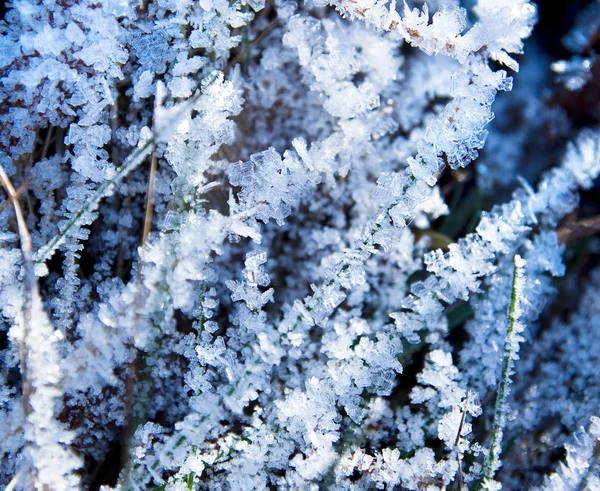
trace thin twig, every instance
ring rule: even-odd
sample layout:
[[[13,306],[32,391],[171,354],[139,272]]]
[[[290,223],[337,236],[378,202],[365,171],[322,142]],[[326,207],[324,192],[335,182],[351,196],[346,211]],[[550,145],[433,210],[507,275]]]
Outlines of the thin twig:
[[[23,471],[24,470],[21,470],[13,477],[5,489],[5,491],[14,491],[19,482],[21,477],[22,477]]]
[[[462,410],[461,419],[457,433],[456,439],[454,445],[456,449],[457,453],[458,472],[459,482],[459,490],[462,491],[464,488],[464,482],[462,468],[462,455],[458,448],[459,443],[461,438],[461,435],[465,420],[468,406],[471,394],[472,393],[468,392]]]
[[[151,230],[153,214],[153,210],[155,178],[157,167],[156,145],[154,145],[152,152],[150,172],[148,183],[148,187],[144,222],[142,236],[141,245],[144,246]]]
[[[596,234],[600,233],[600,215],[593,216],[595,217],[584,218],[580,220],[567,223],[559,228],[557,231],[559,242],[566,244],[572,244],[588,238]]]
[[[54,127],[50,126],[47,133],[42,150],[42,152],[39,161],[43,160],[47,156],[51,142],[51,140],[53,132]]]
[[[7,209],[12,203],[14,199],[18,199],[23,193],[26,190],[32,179],[31,175],[16,191],[14,197],[10,196],[9,196],[7,200],[0,208],[0,213],[1,213]]]
[[[25,273],[25,303],[24,308],[25,314],[24,333],[23,338],[27,337],[27,331],[31,317],[31,301],[36,282],[33,265],[32,244],[31,239],[22,210],[19,202],[17,193],[10,179],[1,165],[0,167],[0,180],[14,207],[17,223],[18,232],[20,240],[23,262]],[[21,361],[24,363],[26,358],[24,356]],[[26,374],[26,369],[21,372]],[[24,414],[28,414],[28,410]],[[23,375],[24,379],[27,376]]]
[[[18,198],[17,193],[9,177],[2,166],[0,166],[0,180],[14,207],[23,260],[24,276],[23,328],[23,332],[20,341],[20,355],[22,390],[22,403],[25,420],[28,420],[32,410],[30,397],[33,389],[28,376],[28,357],[26,340],[29,335],[30,327],[32,320],[32,308],[34,292],[37,286],[33,263],[32,246],[31,238],[26,223]]]
[[[278,25],[280,19],[275,19],[262,31],[260,35],[255,38],[248,46],[248,50],[252,49],[262,42],[267,35]],[[237,54],[226,66],[223,70],[225,74],[234,66],[239,63],[243,61],[246,55],[245,50],[240,50]]]
[[[143,284],[142,286],[143,275],[142,275],[144,263],[143,249],[151,230],[153,214],[154,192],[157,167],[156,145],[154,143],[152,152],[150,172],[149,176],[145,214],[142,233],[141,245],[136,278],[136,287],[134,319],[131,334],[131,342],[133,353],[133,358],[127,369],[127,375],[125,383],[125,414],[126,420],[124,425],[123,440],[122,464],[124,468],[127,468],[129,457],[129,444],[132,434],[132,428],[135,386],[137,382],[139,373],[139,353],[135,345],[135,338],[138,324],[141,318],[144,301]]]

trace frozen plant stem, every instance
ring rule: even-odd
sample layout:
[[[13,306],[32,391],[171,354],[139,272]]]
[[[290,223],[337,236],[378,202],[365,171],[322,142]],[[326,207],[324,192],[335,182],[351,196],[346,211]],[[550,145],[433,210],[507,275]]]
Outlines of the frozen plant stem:
[[[151,230],[153,213],[153,204],[154,188],[157,165],[156,146],[154,143],[152,147],[152,152],[150,172],[148,183],[147,200],[141,245],[144,245]]]
[[[12,204],[13,200],[18,199],[21,195],[27,188],[31,181],[31,177],[26,181],[18,188],[13,196],[9,197],[9,198],[0,208],[0,213],[2,212]]]
[[[19,196],[3,167],[0,166],[0,179],[9,199],[12,203],[15,211],[24,269],[24,291],[23,314],[23,332],[21,338],[20,347],[22,391],[22,399],[23,413],[27,421],[32,411],[32,405],[30,399],[30,395],[33,389],[28,378],[28,364],[27,339],[33,318],[32,308],[34,291],[36,287],[36,281],[33,264],[32,249],[32,244],[29,232],[18,200]],[[18,476],[14,478],[18,480]]]
[[[485,463],[483,471],[482,489],[489,489],[495,474],[501,464],[500,458],[504,427],[506,423],[506,402],[509,392],[509,386],[514,360],[518,357],[519,344],[522,339],[520,335],[524,327],[519,318],[521,314],[521,296],[524,290],[524,284],[525,260],[518,255],[514,255],[514,269],[511,293],[511,298],[507,316],[508,324],[503,353],[503,361],[501,374],[498,387],[495,409],[490,451]]]
[[[459,445],[461,438],[462,431],[464,424],[471,393],[469,392],[463,406],[461,413],[461,418],[455,442],[455,446],[457,454],[458,474],[458,487],[459,491],[462,491],[464,488],[464,481],[462,467],[463,453],[459,450]]]
[[[20,479],[22,476],[23,472],[19,471],[9,483],[5,490],[6,491],[14,491],[19,483]]]
[[[110,195],[115,185],[119,182],[134,169],[144,160],[154,147],[154,140],[151,138],[142,146],[135,150],[115,172],[111,179],[104,181],[98,188],[91,198],[86,201],[81,208],[76,211],[59,233],[44,246],[40,250],[36,255],[34,259],[36,263],[42,263],[49,259],[56,249],[64,242],[70,229],[78,223],[84,214],[92,211],[102,199]]]
[[[4,169],[0,166],[0,180],[14,207],[20,241],[24,272],[22,314],[20,318],[22,329],[19,338],[22,393],[24,448],[26,456],[21,464],[20,476],[24,479],[23,489],[49,490],[54,489],[75,489],[79,481],[75,471],[80,468],[81,462],[71,452],[67,445],[73,437],[55,418],[55,406],[62,393],[63,376],[58,348],[60,336],[54,329],[47,316],[38,289],[34,268],[31,237],[19,203],[17,193]]]
[[[5,171],[0,165],[0,179],[9,199],[13,204],[15,212],[22,253],[25,277],[24,280],[24,303],[23,307],[24,321],[24,329],[21,341],[21,372],[23,392],[23,410],[26,417],[29,415],[31,407],[29,400],[30,387],[28,383],[27,374],[27,360],[26,345],[25,341],[28,335],[28,331],[32,318],[32,300],[34,288],[36,287],[36,282],[33,264],[32,247],[30,235],[18,199],[19,195]]]
[[[123,437],[123,466],[127,468],[129,455],[128,450],[132,434],[132,430],[135,392],[135,386],[138,380],[139,370],[139,360],[140,354],[136,347],[135,338],[138,326],[142,316],[142,311],[144,304],[144,291],[142,283],[143,276],[144,256],[142,252],[150,233],[152,227],[154,195],[154,190],[157,167],[156,144],[153,144],[150,171],[148,182],[147,196],[138,267],[136,278],[136,293],[134,321],[131,338],[131,348],[133,351],[132,360],[129,365],[127,371],[125,394],[126,422],[124,426]]]
[[[113,176],[102,183],[91,197],[85,201],[82,207],[75,212],[57,235],[39,250],[34,258],[35,263],[43,263],[50,258],[55,251],[66,239],[70,230],[79,223],[85,214],[93,211],[102,199],[109,196],[114,188],[123,178],[140,165],[149,154],[155,150],[157,142],[162,140],[168,133],[189,111],[202,95],[203,91],[199,91],[180,105],[180,110],[174,119],[169,121],[166,127],[159,129],[153,138],[149,138],[146,142],[127,157],[121,166],[117,168]],[[248,52],[251,47],[261,42],[266,36],[278,23],[277,19],[266,27],[265,31],[251,43],[248,43]],[[223,69],[224,74],[244,56],[245,50],[243,50]],[[203,86],[204,91],[213,84],[218,78],[214,74],[208,77],[208,82]]]

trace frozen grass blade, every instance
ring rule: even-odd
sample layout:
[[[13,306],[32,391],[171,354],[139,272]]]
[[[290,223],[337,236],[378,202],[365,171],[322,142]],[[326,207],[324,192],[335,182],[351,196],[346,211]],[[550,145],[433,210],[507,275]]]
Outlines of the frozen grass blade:
[[[139,166],[152,151],[155,141],[151,138],[140,147],[133,152],[115,172],[111,179],[104,181],[80,209],[76,211],[56,236],[40,249],[34,257],[34,263],[43,263],[51,257],[56,250],[66,239],[70,230],[77,225],[85,214],[93,211],[102,199],[110,195],[115,186],[126,176],[133,170]]]
[[[498,489],[497,484],[493,480],[495,474],[501,465],[500,458],[504,428],[506,424],[506,403],[510,390],[511,376],[513,372],[514,361],[518,358],[519,344],[523,339],[520,334],[525,327],[520,321],[522,310],[521,303],[524,287],[525,260],[518,255],[514,255],[514,269],[509,309],[507,314],[508,324],[503,353],[503,364],[497,392],[491,443],[489,454],[484,466],[482,488],[487,490]]]
[[[25,481],[23,488],[33,488],[41,490],[58,489],[74,489],[78,486],[79,478],[75,472],[82,464],[66,445],[73,437],[55,418],[55,409],[58,401],[62,396],[63,390],[61,386],[63,378],[58,343],[61,338],[59,331],[55,331],[44,309],[34,270],[31,238],[18,199],[18,194],[4,169],[0,166],[0,180],[14,207],[21,246],[24,273],[22,317],[19,318],[22,328],[20,335],[20,355],[25,455],[22,469],[7,487],[16,486],[21,478]]]

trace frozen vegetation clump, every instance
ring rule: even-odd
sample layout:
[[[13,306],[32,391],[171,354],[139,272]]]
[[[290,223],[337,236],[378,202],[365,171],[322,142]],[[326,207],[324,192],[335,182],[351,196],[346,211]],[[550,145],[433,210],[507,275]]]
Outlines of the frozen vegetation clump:
[[[576,1],[559,8],[524,0],[464,0],[395,2],[384,0],[10,0],[0,26],[0,383],[0,488],[12,490],[427,490],[600,490],[600,264],[600,66],[600,1]],[[563,30],[545,13],[557,8]]]

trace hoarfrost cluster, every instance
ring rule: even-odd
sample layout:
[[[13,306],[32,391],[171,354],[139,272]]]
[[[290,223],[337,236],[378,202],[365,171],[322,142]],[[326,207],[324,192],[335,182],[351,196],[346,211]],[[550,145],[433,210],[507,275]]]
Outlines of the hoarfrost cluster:
[[[413,1],[359,0],[77,0],[71,1],[11,0],[0,26],[0,179],[4,191],[0,208],[0,486],[13,490],[371,489],[444,490],[591,490],[600,489],[600,295],[598,177],[600,170],[600,70],[595,54],[600,33],[600,2],[590,2],[573,21],[558,58],[534,35],[540,7],[528,0]]]

